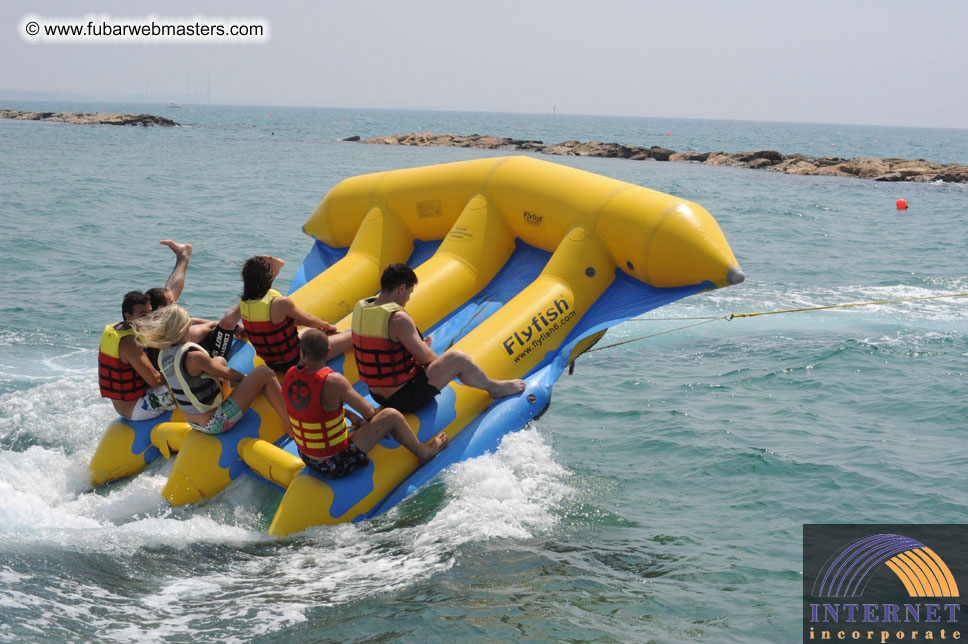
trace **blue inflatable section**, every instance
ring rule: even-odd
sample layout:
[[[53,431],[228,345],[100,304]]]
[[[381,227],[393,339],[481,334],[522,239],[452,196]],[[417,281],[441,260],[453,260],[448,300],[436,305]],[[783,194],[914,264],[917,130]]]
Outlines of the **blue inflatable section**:
[[[520,395],[495,401],[453,439],[447,448],[429,463],[419,468],[372,510],[355,520],[371,518],[393,507],[448,466],[495,450],[505,435],[521,429],[550,403],[552,387],[564,371],[575,348],[583,339],[640,314],[696,293],[714,288],[711,283],[664,289],[647,286],[618,270],[615,281],[576,325],[560,348],[548,352],[534,369],[524,377],[527,389]],[[552,254],[519,242],[511,257],[491,282],[474,297],[424,333],[432,337],[432,348],[440,355],[507,303],[538,277]],[[456,417],[453,387],[446,387],[435,400],[417,414],[420,424],[419,440],[427,441]],[[347,249],[333,249],[317,241],[293,280],[291,290],[297,289],[344,256]],[[349,508],[338,506],[343,496],[351,504],[361,497],[358,487],[363,480],[372,486],[372,477],[361,471],[362,476],[350,476],[329,482],[336,500],[332,513],[335,517]],[[418,243],[407,265],[415,267],[431,256],[440,243]],[[388,449],[403,449],[390,437],[380,443]],[[355,388],[373,404],[365,385],[357,381]],[[343,361],[342,356],[328,363],[335,370],[342,371]],[[292,442],[284,447],[293,454],[298,454]],[[317,475],[304,469],[302,475]]]

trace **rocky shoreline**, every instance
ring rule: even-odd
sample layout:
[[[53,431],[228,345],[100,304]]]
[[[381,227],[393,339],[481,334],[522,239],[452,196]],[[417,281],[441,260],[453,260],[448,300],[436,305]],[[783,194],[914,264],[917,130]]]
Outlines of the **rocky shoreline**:
[[[77,124],[99,124],[148,127],[152,126],[163,127],[180,127],[179,123],[163,117],[147,114],[92,113],[68,112],[30,112],[15,110],[1,109],[0,118],[21,120],[50,121]]]
[[[366,139],[362,143],[373,144],[424,146],[465,147],[481,149],[509,149],[555,155],[621,158],[633,160],[682,161],[721,166],[736,166],[799,175],[836,176],[872,179],[876,181],[943,182],[961,183],[968,182],[968,167],[957,164],[942,164],[921,159],[913,160],[865,157],[849,159],[829,156],[816,157],[800,154],[785,155],[775,150],[762,150],[751,152],[729,153],[721,151],[709,152],[681,152],[657,146],[647,148],[613,143],[567,141],[555,144],[546,144],[541,141],[504,138],[474,134],[467,136],[427,132]],[[349,141],[361,141],[359,136],[343,139]]]

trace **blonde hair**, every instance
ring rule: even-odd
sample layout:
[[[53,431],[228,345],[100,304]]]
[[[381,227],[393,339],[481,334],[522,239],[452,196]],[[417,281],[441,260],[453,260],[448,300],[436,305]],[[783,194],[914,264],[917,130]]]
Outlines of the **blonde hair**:
[[[184,335],[190,324],[190,317],[186,310],[177,304],[173,304],[153,312],[147,316],[132,321],[132,325],[136,332],[139,342],[145,346],[159,349],[163,349],[177,343]]]

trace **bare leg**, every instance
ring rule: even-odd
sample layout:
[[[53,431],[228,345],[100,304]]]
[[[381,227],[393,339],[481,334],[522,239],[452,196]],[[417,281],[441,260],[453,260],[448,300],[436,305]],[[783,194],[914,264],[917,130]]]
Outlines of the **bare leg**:
[[[161,240],[160,244],[168,246],[176,255],[176,263],[174,268],[166,283],[165,288],[171,296],[171,303],[175,302],[181,294],[184,287],[188,263],[193,249],[192,244],[178,244],[171,240]]]
[[[264,393],[267,400],[279,416],[289,433],[291,425],[285,403],[282,396],[281,387],[275,374],[270,368],[264,365],[260,365],[247,375],[236,387],[230,397],[242,410],[248,409],[255,398],[259,393]]]
[[[350,437],[353,443],[364,453],[369,453],[381,439],[390,434],[402,445],[417,456],[421,463],[425,463],[429,461],[447,445],[449,439],[443,431],[426,444],[420,443],[400,412],[396,410],[387,408],[380,411],[368,422],[354,432]]]
[[[526,386],[524,380],[494,380],[488,377],[478,365],[466,354],[460,351],[451,350],[446,352],[426,368],[428,383],[440,390],[455,378],[459,378],[463,384],[487,391],[494,398],[501,398],[522,392]]]
[[[345,331],[334,334],[328,336],[329,344],[329,351],[327,355],[327,361],[344,354],[352,348],[352,335],[350,331]]]

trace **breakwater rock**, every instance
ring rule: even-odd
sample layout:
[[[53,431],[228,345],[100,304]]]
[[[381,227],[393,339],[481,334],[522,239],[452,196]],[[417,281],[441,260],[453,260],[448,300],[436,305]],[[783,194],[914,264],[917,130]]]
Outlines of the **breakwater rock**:
[[[106,124],[111,125],[175,127],[181,125],[174,121],[163,117],[147,114],[92,113],[68,112],[31,112],[1,109],[0,118],[23,120],[30,120],[51,121],[78,124]]]
[[[426,132],[367,139],[362,143],[419,146],[465,147],[483,149],[510,149],[556,155],[622,158],[633,160],[680,161],[722,166],[735,166],[801,175],[857,177],[879,181],[948,182],[968,182],[968,167],[957,164],[942,164],[921,159],[911,160],[892,158],[844,158],[828,156],[816,157],[800,154],[785,155],[773,150],[734,153],[720,152],[680,152],[659,146],[641,147],[614,143],[567,141],[555,144],[546,144],[541,141],[494,137],[476,134],[468,135],[438,134]]]

